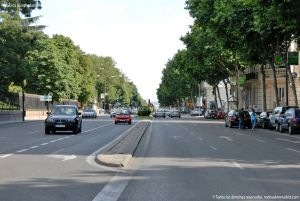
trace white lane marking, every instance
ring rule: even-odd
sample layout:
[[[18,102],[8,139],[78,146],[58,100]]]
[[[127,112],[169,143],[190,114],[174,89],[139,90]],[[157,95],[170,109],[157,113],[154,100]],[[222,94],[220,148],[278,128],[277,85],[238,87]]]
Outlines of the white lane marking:
[[[265,142],[265,141],[258,139],[255,140],[263,143]]]
[[[300,153],[300,151],[294,149],[288,148],[286,149],[292,151],[299,153]]]
[[[38,130],[34,130],[36,131],[31,131],[27,133],[29,134],[33,134],[39,132]]]
[[[204,138],[198,137],[198,140],[202,141],[203,139]]]
[[[21,153],[29,150],[27,149],[23,149],[15,152],[17,153]]]
[[[53,141],[49,141],[52,143],[57,142],[57,140],[51,140]]]
[[[244,170],[244,169],[239,163],[235,162],[232,163],[238,168]]]
[[[214,147],[215,146],[210,146],[210,148],[216,151],[218,149]]]
[[[48,143],[44,143],[40,144],[40,146],[44,146],[50,144]]]
[[[117,173],[108,183],[97,195],[92,201],[117,201],[121,194],[124,190],[128,183],[131,178],[130,174],[122,173]]]
[[[230,142],[234,142],[232,141],[234,140],[229,137],[225,136],[221,136],[218,138],[225,139]]]
[[[14,154],[8,154],[0,156],[0,158],[6,158],[12,156]]]
[[[300,141],[295,141],[285,138],[276,138],[276,140],[281,141],[283,141],[292,143],[299,144],[300,142]]]
[[[57,139],[57,141],[65,140],[63,139],[65,138],[61,138]]]
[[[110,123],[108,124],[94,128],[86,131],[81,132],[81,133],[85,133],[96,130],[100,128],[106,127],[106,126],[114,124],[115,123]],[[74,136],[74,135],[73,134],[73,136]]]
[[[38,146],[39,145],[30,147],[30,149],[34,149],[40,147]]]

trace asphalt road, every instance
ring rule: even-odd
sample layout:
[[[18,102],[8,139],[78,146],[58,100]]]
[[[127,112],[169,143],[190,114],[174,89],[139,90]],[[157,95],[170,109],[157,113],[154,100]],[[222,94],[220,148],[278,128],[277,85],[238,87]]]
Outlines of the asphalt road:
[[[77,135],[70,133],[61,133],[53,135],[44,135],[43,121],[24,123],[17,123],[4,125],[0,125],[0,201],[85,201],[91,201],[115,173],[114,171],[95,165],[89,156],[115,139],[127,130],[136,124],[136,120],[132,125],[115,125],[112,119],[109,118],[93,120],[84,120],[83,125],[83,132]]]
[[[255,131],[232,128],[225,128],[223,122],[217,121],[205,121],[184,118],[158,119],[152,121],[128,167],[117,172],[111,169],[98,166],[89,162],[89,156],[98,149],[106,145],[132,126],[125,125],[114,125],[112,121],[100,119],[94,120],[85,120],[83,133],[78,135],[66,134],[44,136],[42,122],[19,124],[0,125],[0,200],[7,201],[66,200],[79,201],[123,200],[138,201],[184,201],[195,200],[199,201],[220,200],[300,200],[300,135],[291,136],[287,134],[280,134],[273,131],[259,129]]]

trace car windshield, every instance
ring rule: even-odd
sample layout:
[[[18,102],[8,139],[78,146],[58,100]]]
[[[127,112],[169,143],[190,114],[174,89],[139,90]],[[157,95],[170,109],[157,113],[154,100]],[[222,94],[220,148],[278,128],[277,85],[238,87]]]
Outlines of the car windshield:
[[[116,114],[125,115],[129,115],[130,114],[129,110],[122,110],[120,111]]]
[[[53,115],[64,115],[71,116],[76,115],[76,109],[73,107],[54,107],[51,113]]]
[[[94,110],[92,109],[85,109],[84,112],[94,112]]]

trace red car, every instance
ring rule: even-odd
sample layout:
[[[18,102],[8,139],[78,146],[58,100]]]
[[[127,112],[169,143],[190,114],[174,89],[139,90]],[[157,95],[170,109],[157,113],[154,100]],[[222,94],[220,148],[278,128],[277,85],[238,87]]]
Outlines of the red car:
[[[130,111],[128,110],[123,110],[119,112],[118,112],[115,117],[115,124],[122,123],[126,123],[131,124],[132,119],[130,113]]]
[[[218,119],[225,119],[226,113],[223,111],[218,111],[218,112],[215,118]]]

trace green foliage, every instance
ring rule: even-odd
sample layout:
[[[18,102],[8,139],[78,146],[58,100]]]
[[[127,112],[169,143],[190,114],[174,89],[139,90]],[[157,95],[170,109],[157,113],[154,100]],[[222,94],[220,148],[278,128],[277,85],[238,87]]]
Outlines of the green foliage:
[[[151,111],[149,107],[147,106],[142,106],[144,107],[140,107],[138,110],[138,116],[149,116],[151,113]]]

